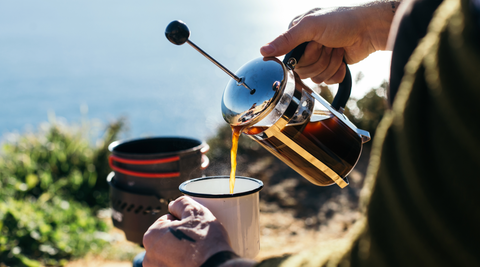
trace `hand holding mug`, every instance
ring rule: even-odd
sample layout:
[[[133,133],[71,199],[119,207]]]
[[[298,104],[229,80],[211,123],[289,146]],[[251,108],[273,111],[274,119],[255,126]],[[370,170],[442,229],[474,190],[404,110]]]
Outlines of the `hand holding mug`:
[[[143,242],[146,252],[143,262],[143,266],[147,267],[156,266],[200,266],[213,255],[222,251],[232,251],[227,233],[222,225],[209,210],[189,197],[183,196],[169,203],[169,210],[171,214],[167,214],[159,218],[147,231],[144,236]]]

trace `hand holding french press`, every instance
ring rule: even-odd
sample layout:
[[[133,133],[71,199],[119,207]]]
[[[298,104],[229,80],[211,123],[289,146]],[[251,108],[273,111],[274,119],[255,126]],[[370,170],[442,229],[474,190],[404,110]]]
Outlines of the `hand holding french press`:
[[[375,2],[367,6],[345,7],[315,8],[295,18],[290,25],[288,30],[264,46],[260,50],[264,57],[276,57],[286,54],[303,42],[311,42],[306,51],[305,56],[298,68],[297,72],[302,79],[311,78],[317,84],[329,78],[321,73],[332,66],[339,66],[343,57],[348,64],[355,64],[366,58],[370,54],[379,50],[387,50],[387,43],[392,22],[398,3],[388,2]]]

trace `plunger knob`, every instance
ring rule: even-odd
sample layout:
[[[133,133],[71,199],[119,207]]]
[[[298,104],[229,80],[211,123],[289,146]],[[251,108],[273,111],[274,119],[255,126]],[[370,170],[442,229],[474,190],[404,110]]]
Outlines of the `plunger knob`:
[[[175,20],[168,24],[165,31],[166,38],[172,43],[176,45],[181,45],[185,43],[188,39],[190,35],[190,32],[187,26],[183,21],[179,20]]]

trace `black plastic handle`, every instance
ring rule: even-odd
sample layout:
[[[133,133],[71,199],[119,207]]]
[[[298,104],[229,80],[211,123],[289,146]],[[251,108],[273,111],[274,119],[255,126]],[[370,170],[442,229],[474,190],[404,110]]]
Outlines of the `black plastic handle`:
[[[343,62],[345,63],[346,67],[346,73],[344,78],[342,82],[338,85],[338,90],[332,102],[331,106],[337,110],[340,110],[340,108],[344,109],[349,99],[351,93],[352,81],[351,73],[347,64],[343,58]]]
[[[308,45],[308,42],[306,42],[299,45],[287,54],[285,56],[283,62],[289,69],[293,70],[299,61],[302,55],[303,55],[307,45]]]
[[[352,82],[351,73],[348,66],[345,61],[345,59],[342,59],[346,66],[346,73],[343,81],[339,85],[337,93],[334,98],[332,102],[332,107],[337,110],[344,109],[349,98],[351,93]],[[308,42],[306,42],[301,44],[285,55],[283,62],[289,69],[293,70],[299,61],[304,52]]]

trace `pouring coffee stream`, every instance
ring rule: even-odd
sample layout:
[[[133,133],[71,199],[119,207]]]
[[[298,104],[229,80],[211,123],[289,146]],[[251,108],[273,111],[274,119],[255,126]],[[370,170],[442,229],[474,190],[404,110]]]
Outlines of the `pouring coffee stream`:
[[[221,69],[236,81],[238,85],[240,85],[248,89],[251,95],[255,94],[256,90],[251,88],[244,82],[244,78],[238,77],[232,72],[225,67],[188,39],[190,35],[190,32],[186,24],[179,20],[170,22],[166,29],[165,34],[168,40],[172,43],[176,45],[181,45],[187,43]],[[237,163],[236,158],[238,146],[238,140],[241,133],[243,127],[232,127],[232,137],[231,160],[231,167],[229,187],[230,188],[229,192],[233,195],[234,190],[236,167]]]
[[[187,26],[181,21],[173,21],[167,27],[165,34],[172,43],[180,45],[186,42],[189,44],[232,77],[224,91],[222,99],[222,114],[224,118],[232,127],[233,132],[242,132],[257,142],[274,155],[315,185],[324,186],[330,185],[335,183],[342,188],[348,185],[347,176],[356,164],[361,153],[363,143],[370,141],[370,134],[366,131],[357,128],[343,113],[346,104],[350,96],[351,88],[351,75],[348,68],[343,82],[339,84],[338,91],[331,105],[313,90],[306,86],[294,71],[295,66],[300,59],[308,43],[301,44],[285,56],[283,62],[276,58],[258,58],[246,63],[235,74],[230,71],[188,40],[190,33]],[[234,168],[234,151],[236,147],[232,146],[232,168]],[[233,134],[232,144],[235,145],[238,137]],[[233,169],[231,179],[235,178]]]

